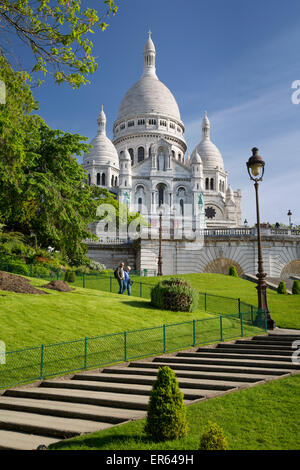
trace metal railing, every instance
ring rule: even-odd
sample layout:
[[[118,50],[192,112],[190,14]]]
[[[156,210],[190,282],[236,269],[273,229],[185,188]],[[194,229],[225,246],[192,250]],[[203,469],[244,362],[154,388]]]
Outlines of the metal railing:
[[[249,314],[242,312],[238,314],[213,316],[210,318],[163,325],[137,330],[126,331],[121,333],[111,334],[93,337],[88,337],[76,340],[42,345],[41,346],[6,352],[5,357],[5,364],[0,364],[0,388],[6,388],[51,377],[128,361],[144,357],[157,355],[210,343],[259,334],[267,331],[266,312],[256,311]]]

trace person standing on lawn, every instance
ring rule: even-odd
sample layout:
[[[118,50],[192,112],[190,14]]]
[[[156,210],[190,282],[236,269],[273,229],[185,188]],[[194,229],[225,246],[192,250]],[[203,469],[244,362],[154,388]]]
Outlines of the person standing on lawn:
[[[119,294],[123,294],[124,290],[126,289],[125,282],[124,264],[124,262],[121,262],[116,272],[119,285]]]
[[[124,284],[124,288],[123,293],[127,288],[128,295],[131,296],[131,286],[133,282],[132,281],[130,278],[130,273],[131,267],[129,266],[127,266],[126,270],[124,272],[124,278],[125,276]]]

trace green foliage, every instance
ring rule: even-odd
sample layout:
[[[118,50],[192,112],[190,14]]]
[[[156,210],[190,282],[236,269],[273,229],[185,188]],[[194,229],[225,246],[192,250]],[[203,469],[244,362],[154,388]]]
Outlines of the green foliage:
[[[30,272],[30,270],[29,266],[24,263],[23,261],[16,258],[0,258],[0,268],[1,270],[10,272],[16,274],[27,276],[29,276]]]
[[[65,270],[64,281],[70,283],[74,283],[76,281],[76,277],[75,272],[71,270],[67,270],[66,272]]]
[[[151,304],[156,307],[166,310],[192,312],[197,308],[199,295],[197,290],[193,289],[190,284],[182,279],[174,278],[170,278],[162,281],[152,288],[151,293]]]
[[[235,266],[231,266],[229,270],[229,274],[230,276],[239,277]]]
[[[118,8],[113,0],[104,0],[106,10],[100,18],[96,9],[82,7],[81,0],[55,0],[51,2],[47,0],[2,0],[0,6],[0,18],[2,30],[14,35],[18,39],[27,45],[31,50],[35,61],[31,72],[38,72],[45,76],[48,73],[52,73],[57,84],[67,82],[74,88],[78,88],[83,84],[89,83],[86,76],[95,72],[98,66],[92,54],[93,43],[88,37],[97,31],[104,31],[108,25],[105,21],[110,14],[115,14]],[[6,51],[6,45],[3,39],[3,44],[0,43],[0,54],[4,55]]]
[[[201,438],[199,450],[227,450],[228,446],[226,438],[223,431],[221,427],[220,427],[215,423],[209,422],[209,424],[205,430]]]
[[[34,277],[43,278],[48,278],[50,275],[51,269],[49,266],[48,268],[45,266],[37,264],[38,265],[32,265],[30,274]]]
[[[280,282],[277,289],[277,293],[280,294],[287,294],[287,292],[285,284],[283,281],[280,281]]]
[[[292,288],[292,293],[296,295],[300,295],[300,281],[298,280],[294,280]]]
[[[154,384],[151,392],[147,414],[147,419],[145,427],[145,431],[148,436],[155,441],[163,441],[182,438],[187,434],[188,428],[186,420],[186,407],[183,401],[183,395],[180,390],[176,376],[172,369],[168,367],[160,367]]]
[[[96,188],[84,184],[86,173],[75,157],[87,151],[91,147],[82,141],[87,140],[77,134],[72,134],[50,129],[39,116],[30,114],[37,106],[24,75],[15,73],[4,58],[0,56],[0,79],[7,83],[7,104],[0,107],[0,221],[6,225],[5,232],[20,232],[33,244],[45,250],[50,246],[71,263],[75,265],[85,264],[87,247],[82,241],[93,236],[88,229],[89,223],[95,220],[98,203],[96,199]],[[17,243],[24,243],[21,239]]]

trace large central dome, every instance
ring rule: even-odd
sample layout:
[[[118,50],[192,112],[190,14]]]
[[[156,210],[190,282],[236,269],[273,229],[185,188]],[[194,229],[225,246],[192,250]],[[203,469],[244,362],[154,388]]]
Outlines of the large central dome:
[[[124,97],[121,103],[118,114],[117,121],[121,120],[130,116],[146,114],[158,114],[168,116],[179,121],[181,120],[178,106],[174,97],[170,91],[158,78],[155,71],[155,48],[151,37],[149,36],[144,49],[144,70],[141,79],[131,87]]]
[[[118,121],[126,117],[133,115],[148,114],[155,113],[168,116],[180,121],[180,114],[178,106],[174,97],[168,88],[155,76],[147,75],[143,75],[141,79],[130,88],[123,99],[120,106],[117,119]]]

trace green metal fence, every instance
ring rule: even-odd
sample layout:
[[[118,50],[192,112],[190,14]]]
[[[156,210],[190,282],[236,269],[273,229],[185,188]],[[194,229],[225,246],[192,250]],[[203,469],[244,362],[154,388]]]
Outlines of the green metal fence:
[[[29,348],[21,350],[5,352],[6,364],[0,364],[0,388],[5,388],[72,372],[124,362],[135,359],[202,345],[247,336],[252,336],[266,331],[266,312],[257,311],[250,313],[244,313],[220,316],[212,316],[211,318],[164,325],[138,330],[81,339],[72,341],[42,345],[38,347]]]

